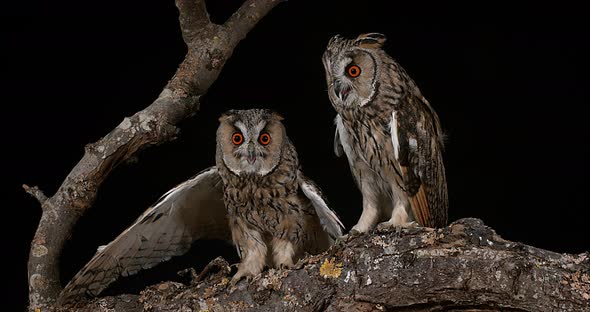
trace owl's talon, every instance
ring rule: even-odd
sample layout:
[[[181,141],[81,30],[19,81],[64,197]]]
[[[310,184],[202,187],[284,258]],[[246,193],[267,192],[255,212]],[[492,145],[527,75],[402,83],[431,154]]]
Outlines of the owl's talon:
[[[393,230],[395,230],[396,233],[398,233],[401,228],[401,227],[396,225],[393,223],[389,221],[385,221],[387,222],[382,222],[377,225],[375,229],[378,232],[385,232]]]
[[[298,260],[296,264],[293,265],[291,269],[298,269],[296,270],[303,268],[308,262],[308,257],[307,253],[306,255]]]
[[[358,231],[354,229],[352,229],[349,231],[350,232],[339,237],[335,240],[335,245],[342,246],[346,244],[348,242],[362,235],[363,233]]]
[[[349,240],[356,238],[362,235],[363,233],[355,229],[351,229],[353,230],[350,230],[348,236],[349,234]]]
[[[232,278],[230,282],[230,285],[232,288],[235,287],[238,282],[242,279],[244,279],[249,283],[254,279],[256,275],[253,273],[248,271],[242,270],[238,270],[238,271]]]
[[[291,264],[280,264],[279,267],[281,270],[288,270],[292,269],[297,265]]]
[[[244,273],[238,271],[232,278],[230,282],[230,286],[233,288],[244,276]]]

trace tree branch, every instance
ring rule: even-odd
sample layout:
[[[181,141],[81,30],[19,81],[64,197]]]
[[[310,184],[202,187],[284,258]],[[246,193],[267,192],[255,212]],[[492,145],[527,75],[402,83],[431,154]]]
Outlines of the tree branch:
[[[442,229],[419,228],[402,230],[401,234],[394,230],[359,236],[334,247],[322,254],[310,257],[298,268],[291,270],[267,270],[250,282],[242,281],[233,289],[229,289],[227,270],[221,270],[194,285],[165,282],[147,288],[138,295],[122,295],[95,299],[90,302],[67,307],[75,311],[318,311],[579,311],[590,311],[590,253],[576,255],[560,254],[504,240],[477,219],[461,219]]]
[[[211,22],[210,21],[204,0],[176,0],[176,5],[179,11],[179,22],[183,37],[184,40],[187,44],[193,41],[197,36],[198,31]]]
[[[242,5],[225,23],[224,26],[228,28],[230,34],[232,34],[232,44],[236,45],[239,41],[243,39],[258,22],[276,5],[279,0],[267,0],[263,1],[247,0]]]
[[[28,264],[29,286],[29,309],[44,311],[51,308],[61,290],[58,261],[64,245],[78,219],[94,202],[98,189],[114,168],[137,153],[141,149],[174,139],[178,131],[175,125],[183,119],[196,113],[199,108],[199,97],[205,93],[218,76],[227,60],[240,40],[229,40],[236,36],[232,32],[240,33],[240,39],[271,9],[280,1],[254,0],[247,1],[249,8],[248,13],[234,18],[234,27],[224,27],[210,23],[203,0],[175,0],[179,11],[179,20],[184,40],[188,48],[188,52],[175,74],[156,100],[149,106],[130,117],[125,118],[118,126],[97,142],[86,146],[84,156],[71,171],[55,194],[47,199],[38,188],[24,188],[42,203],[44,210],[32,243]]]

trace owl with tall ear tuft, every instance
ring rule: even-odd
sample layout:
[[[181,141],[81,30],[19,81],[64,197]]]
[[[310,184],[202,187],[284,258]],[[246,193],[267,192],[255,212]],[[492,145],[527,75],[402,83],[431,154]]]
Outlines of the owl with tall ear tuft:
[[[98,252],[66,286],[59,297],[62,304],[81,297],[98,295],[119,277],[131,275],[187,252],[195,241],[202,239],[216,239],[225,240],[235,245],[240,261],[237,272],[231,280],[232,285],[244,278],[250,278],[262,272],[265,267],[288,268],[307,253],[316,254],[328,249],[337,237],[342,235],[342,224],[335,213],[328,207],[317,186],[300,171],[297,152],[288,137],[280,115],[266,109],[231,110],[221,117],[217,133],[216,166],[205,170],[167,192],[152,206],[145,211],[133,224],[107,245],[99,248]]]
[[[430,227],[441,227],[447,223],[448,200],[444,163],[442,158],[443,135],[437,114],[421,93],[418,87],[401,66],[382,49],[387,37],[378,33],[360,34],[356,39],[347,39],[337,35],[330,40],[323,56],[329,98],[337,113],[334,146],[337,155],[346,154],[353,175],[363,197],[361,217],[351,231],[363,233],[375,227],[403,227],[417,224]]]

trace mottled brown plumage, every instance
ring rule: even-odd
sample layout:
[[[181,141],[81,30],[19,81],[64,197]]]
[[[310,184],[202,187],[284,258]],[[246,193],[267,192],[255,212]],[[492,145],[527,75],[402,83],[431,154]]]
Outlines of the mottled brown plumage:
[[[101,248],[85,267],[69,282],[60,295],[60,302],[64,303],[80,297],[98,295],[111,283],[121,276],[131,275],[186,252],[194,241],[201,239],[219,239],[229,241],[236,245],[241,262],[231,284],[244,277],[250,277],[260,273],[265,266],[278,268],[291,266],[305,253],[317,253],[327,249],[337,237],[342,235],[342,224],[335,214],[326,204],[316,186],[300,172],[296,150],[287,137],[279,115],[267,110],[254,109],[242,111],[230,111],[221,117],[217,135],[216,166],[206,170],[169,191],[112,242]]]
[[[294,147],[286,135],[281,116],[267,110],[249,110],[245,111],[231,111],[220,118],[216,163],[223,181],[224,189],[224,198],[227,208],[232,237],[242,261],[234,278],[234,282],[244,276],[257,275],[265,265],[276,267],[290,267],[305,253],[317,253],[328,248],[340,230],[337,219],[324,217],[331,222],[330,237],[322,227],[322,213],[330,213],[329,209],[323,209],[319,212],[314,208],[312,196],[304,193],[309,189],[320,199],[319,192],[303,175],[299,169],[298,157]],[[244,137],[244,142],[238,145],[223,139],[231,137],[235,133],[241,133]],[[263,146],[259,141],[263,133],[270,134],[271,142]],[[253,154],[255,158],[254,163],[244,159]]]
[[[353,231],[366,232],[383,220],[382,226],[405,226],[415,221],[424,226],[435,227],[445,226],[447,219],[448,200],[444,166],[442,158],[443,136],[438,116],[420,92],[417,86],[400,65],[395,62],[382,48],[386,36],[376,33],[361,35],[351,40],[336,36],[330,40],[323,57],[327,80],[329,97],[338,114],[336,120],[335,150],[338,155],[346,154],[354,177],[363,195],[363,212]]]

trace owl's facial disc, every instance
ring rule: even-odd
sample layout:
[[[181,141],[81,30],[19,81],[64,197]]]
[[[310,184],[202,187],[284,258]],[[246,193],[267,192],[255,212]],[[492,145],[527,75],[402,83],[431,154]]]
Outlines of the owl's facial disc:
[[[235,147],[234,146],[233,156],[237,161],[238,169],[237,167],[234,173],[239,175],[243,173],[262,173],[262,169],[263,163],[268,154],[264,147],[257,143],[258,133],[246,132],[244,141],[239,144],[234,143]]]
[[[233,124],[234,131],[230,140],[231,151],[224,154],[223,159],[227,167],[235,174],[241,176],[241,175],[254,174],[264,176],[274,169],[278,162],[277,155],[280,155],[280,150],[282,142],[280,138],[280,132],[282,128],[276,125],[276,122],[266,122],[264,121],[253,124],[238,121]]]
[[[248,110],[230,110],[219,118],[220,124],[217,131],[216,165],[220,168],[227,168],[234,176],[265,176],[272,172],[281,162],[284,146],[287,141],[285,129],[281,121],[283,117],[269,110],[261,109],[250,109]]]
[[[374,60],[370,53],[361,49],[357,49],[350,51],[336,54],[327,52],[324,56],[323,61],[326,72],[329,96],[334,106],[343,108],[364,106],[373,99],[375,91],[375,65]]]

